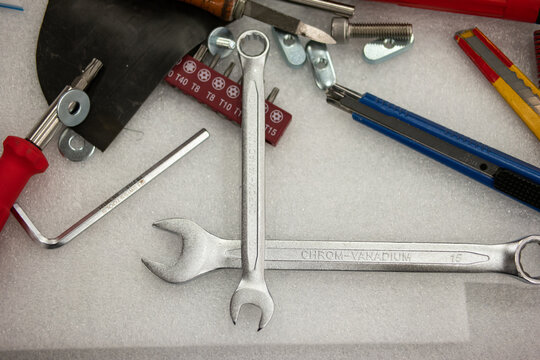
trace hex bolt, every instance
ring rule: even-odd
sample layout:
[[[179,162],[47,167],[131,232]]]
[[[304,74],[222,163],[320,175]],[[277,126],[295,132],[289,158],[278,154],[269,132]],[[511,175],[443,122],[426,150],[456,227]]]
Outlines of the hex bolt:
[[[367,24],[357,23],[349,23],[349,19],[338,17],[332,19],[331,32],[333,37],[337,43],[346,43],[349,38],[370,38],[385,39],[390,38],[399,41],[409,41],[413,33],[413,29],[411,24],[402,24],[380,23]]]
[[[231,62],[222,74],[226,77],[230,77],[231,74],[234,69],[236,64],[233,62]]]
[[[279,88],[275,87],[271,90],[271,91],[267,98],[266,97],[266,101],[270,103],[274,103],[275,100],[280,90]]]
[[[226,49],[234,50],[236,47],[236,43],[234,40],[224,37],[217,37],[219,38],[215,39],[215,45],[217,45],[219,47],[228,48]]]
[[[220,55],[221,58],[224,58],[230,55],[236,47],[236,42],[232,33],[230,30],[224,27],[218,27],[211,32],[207,40],[207,44],[209,51],[212,55]]]

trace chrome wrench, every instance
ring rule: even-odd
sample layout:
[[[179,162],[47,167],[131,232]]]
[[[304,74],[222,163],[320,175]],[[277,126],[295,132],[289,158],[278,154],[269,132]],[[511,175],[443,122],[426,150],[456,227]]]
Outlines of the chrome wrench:
[[[527,273],[521,261],[523,249],[528,245],[533,243],[540,244],[540,235],[533,235],[514,242],[490,245],[481,244],[396,242],[318,241],[267,240],[266,245],[266,268],[284,270],[326,270],[349,271],[426,272],[490,272],[503,273],[515,276],[531,284],[540,285],[540,279]],[[168,265],[146,259],[141,259],[151,272],[165,281],[173,283],[183,283],[214,270],[222,268],[241,268],[240,253],[241,241],[221,239],[209,233],[193,222],[183,219],[168,219],[154,223],[155,227],[180,236],[183,240],[183,251],[174,264]]]
[[[234,324],[236,324],[241,306],[248,303],[258,306],[261,310],[261,316],[258,331],[265,327],[271,319],[274,308],[273,300],[269,292],[264,278],[265,216],[265,107],[263,73],[269,46],[269,40],[261,31],[249,30],[240,35],[237,42],[239,56],[243,72],[242,117],[242,234],[241,255],[243,272],[240,282],[231,299],[230,306],[230,314]]]

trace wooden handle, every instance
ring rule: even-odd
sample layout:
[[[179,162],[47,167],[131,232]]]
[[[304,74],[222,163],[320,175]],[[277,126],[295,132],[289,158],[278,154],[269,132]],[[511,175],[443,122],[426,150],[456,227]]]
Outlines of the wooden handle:
[[[233,11],[237,0],[180,0],[181,1],[193,5],[202,9],[218,17],[227,21],[233,21]]]

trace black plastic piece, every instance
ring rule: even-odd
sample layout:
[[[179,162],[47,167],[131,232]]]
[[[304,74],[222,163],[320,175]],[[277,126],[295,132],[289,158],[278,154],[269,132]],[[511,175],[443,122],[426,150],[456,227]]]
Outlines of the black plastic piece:
[[[509,170],[501,168],[500,167],[493,176],[494,182],[494,187],[498,190],[510,195],[519,200],[537,209],[540,209],[540,185],[525,177]]]
[[[204,41],[213,28],[224,25],[223,21],[195,7],[173,0],[49,0],[39,38],[36,54],[37,71],[41,86],[47,100],[50,104],[62,89],[95,57],[102,61],[104,66],[100,73],[87,90],[91,100],[91,110],[86,120],[74,130],[102,151],[106,149],[174,64],[198,44]]]

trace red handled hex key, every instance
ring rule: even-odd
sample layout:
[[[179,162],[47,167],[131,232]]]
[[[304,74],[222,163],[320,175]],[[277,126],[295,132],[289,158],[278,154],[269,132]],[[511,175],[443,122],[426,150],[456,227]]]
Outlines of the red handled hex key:
[[[57,248],[64,245],[72,240],[98,221],[129,198],[163,172],[198,146],[208,138],[210,134],[204,129],[202,129],[189,139],[179,146],[158,162],[123,188],[118,192],[59,235],[53,238],[46,237],[38,230],[29,217],[17,203],[13,204],[12,213],[32,240],[49,249]]]
[[[78,77],[74,79],[71,85],[66,86],[52,104],[39,122],[25,139],[14,136],[8,136],[4,142],[4,150],[0,160],[0,231],[2,230],[10,214],[10,210],[21,192],[31,177],[36,174],[42,173],[48,168],[48,163],[42,151],[58,131],[64,126],[75,126],[79,124],[86,118],[90,105],[88,97],[83,91],[96,76],[103,65],[99,60],[93,59]]]

